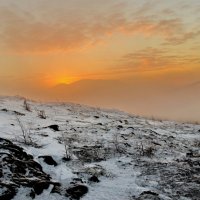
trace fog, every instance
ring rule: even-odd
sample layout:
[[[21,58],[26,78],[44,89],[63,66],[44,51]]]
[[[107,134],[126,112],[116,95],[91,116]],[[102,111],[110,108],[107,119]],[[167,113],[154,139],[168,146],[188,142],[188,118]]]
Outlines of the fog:
[[[200,83],[196,83],[185,86],[175,86],[172,84],[165,82],[160,82],[149,80],[146,81],[142,80],[82,80],[71,84],[61,84],[51,88],[45,89],[31,87],[33,88],[26,87],[22,88],[10,88],[10,91],[3,91],[1,88],[1,94],[8,95],[20,95],[32,99],[40,101],[74,102],[91,106],[120,110],[137,115],[160,119],[165,119],[182,121],[193,122],[200,122],[200,101],[199,103],[200,95],[199,93],[200,89]]]

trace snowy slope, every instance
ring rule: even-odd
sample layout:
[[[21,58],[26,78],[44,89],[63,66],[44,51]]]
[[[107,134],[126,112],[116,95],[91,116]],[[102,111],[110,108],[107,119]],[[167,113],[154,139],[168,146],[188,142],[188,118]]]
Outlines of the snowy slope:
[[[61,200],[71,198],[65,196],[65,191],[74,181],[74,184],[82,184],[88,187],[88,192],[80,199],[87,200],[101,200],[162,199],[172,199],[193,200],[200,199],[200,125],[184,124],[167,121],[155,121],[142,118],[117,111],[94,108],[74,104],[54,103],[43,104],[38,102],[27,101],[31,109],[31,112],[25,110],[23,103],[24,99],[17,97],[0,97],[0,137],[11,140],[14,143],[24,148],[27,153],[33,155],[35,161],[39,163],[42,167],[44,172],[50,175],[53,181],[61,183],[61,190],[60,194],[51,193],[52,187],[50,187],[41,194],[36,196],[35,199]],[[29,189],[21,187],[13,200],[33,199],[28,194]],[[27,140],[31,140],[31,145],[24,144],[24,140],[20,126],[19,121],[22,125],[25,132],[30,136]],[[58,166],[49,165],[39,156],[51,156]],[[38,115],[38,111],[44,111],[47,119],[41,119]],[[59,130],[55,131],[49,127],[52,125],[58,125]],[[69,161],[63,160],[66,154],[70,157]],[[91,180],[91,177],[99,179],[97,181]]]

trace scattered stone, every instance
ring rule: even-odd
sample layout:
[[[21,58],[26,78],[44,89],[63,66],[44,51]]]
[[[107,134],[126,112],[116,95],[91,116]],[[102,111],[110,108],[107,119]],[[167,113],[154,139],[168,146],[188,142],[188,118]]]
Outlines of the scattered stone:
[[[57,125],[51,125],[46,128],[49,128],[55,131],[60,131],[59,128],[59,126]]]
[[[31,189],[30,196],[33,200],[34,199],[36,195],[34,191],[32,190]]]
[[[191,151],[187,153],[186,152],[186,157],[193,157],[193,152]]]
[[[36,182],[33,186],[34,192],[38,195],[42,194],[43,190],[48,189],[50,184],[48,180],[48,182],[44,181],[38,181],[40,182]]]
[[[151,191],[145,191],[143,192],[142,192],[138,198],[135,199],[137,200],[162,200],[158,197],[160,196],[156,193]]]
[[[51,191],[51,193],[56,193],[61,195],[62,189],[61,191],[61,186],[58,182],[58,184],[54,184],[54,186]]]
[[[88,187],[84,185],[77,185],[73,186],[67,189],[66,192],[66,196],[69,196],[73,199],[78,200],[87,193],[88,193]]]
[[[43,137],[48,137],[50,135],[43,133],[39,134]]]
[[[126,125],[129,124],[128,120],[124,120],[124,121]]]
[[[101,123],[96,124],[102,126],[104,124]]]
[[[46,164],[51,165],[57,166],[57,162],[51,157],[53,156],[49,156],[48,155],[44,156],[39,156],[39,158],[43,158],[43,160]]]
[[[132,127],[128,127],[127,129],[136,130]]]
[[[96,183],[100,182],[97,176],[93,176],[88,179],[88,180],[92,182],[96,182]]]
[[[145,191],[140,194],[142,195],[147,194],[155,196],[160,196],[156,193],[151,191]]]
[[[118,129],[122,129],[124,127],[122,125],[118,125],[117,128]]]
[[[61,159],[65,162],[71,161],[71,158],[69,157],[64,157]]]
[[[6,112],[8,112],[8,110],[4,108],[5,109],[1,109],[1,111]]]

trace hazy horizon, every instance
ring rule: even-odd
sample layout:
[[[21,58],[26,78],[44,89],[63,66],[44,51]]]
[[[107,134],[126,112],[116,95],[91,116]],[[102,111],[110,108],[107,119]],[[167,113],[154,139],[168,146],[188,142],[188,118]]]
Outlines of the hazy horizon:
[[[200,115],[199,102],[200,95],[198,92],[200,88],[200,84],[194,84],[181,87],[180,86],[172,87],[166,84],[157,86],[153,81],[147,81],[145,85],[141,88],[139,81],[144,82],[143,80],[131,82],[122,80],[82,80],[69,84],[60,84],[54,87],[45,90],[27,91],[20,90],[16,95],[22,96],[28,99],[45,102],[68,102],[77,103],[85,105],[111,109],[116,109],[127,112],[131,114],[158,119],[174,120],[178,121],[193,122],[191,123],[199,122]],[[14,92],[11,92],[3,95],[9,95],[14,94]],[[192,86],[196,87],[196,93],[193,91],[195,88]],[[129,90],[131,86],[132,91]]]
[[[170,1],[158,0],[103,0],[99,1],[93,0],[61,0],[56,2],[52,0],[36,0],[32,1],[20,0],[0,0],[0,7],[0,95],[20,95],[28,98],[45,101],[67,101],[101,107],[119,109],[127,112],[150,117],[150,116],[175,120],[194,121],[200,121],[200,59],[199,55],[200,49],[200,1],[194,0],[189,1],[185,0]]]

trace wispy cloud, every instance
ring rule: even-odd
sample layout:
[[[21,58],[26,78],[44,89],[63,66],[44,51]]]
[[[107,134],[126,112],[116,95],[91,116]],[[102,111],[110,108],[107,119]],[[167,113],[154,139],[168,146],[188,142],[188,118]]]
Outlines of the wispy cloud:
[[[50,52],[65,51],[65,52],[79,49],[94,45],[115,33],[128,34],[134,37],[134,36],[139,34],[145,37],[162,37],[166,44],[171,44],[176,45],[182,43],[199,35],[200,30],[189,31],[185,30],[185,25],[183,21],[180,17],[175,16],[173,11],[167,8],[163,10],[163,15],[169,15],[170,17],[164,19],[161,17],[159,18],[152,10],[156,1],[151,1],[154,3],[146,3],[131,14],[127,10],[126,4],[118,4],[112,3],[107,9],[106,14],[102,11],[97,12],[93,11],[91,15],[84,16],[84,13],[71,16],[68,14],[57,15],[56,20],[49,16],[51,20],[45,20],[36,17],[33,13],[29,13],[25,10],[21,9],[16,10],[6,7],[1,7],[0,14],[0,24],[1,22],[0,35],[1,48],[4,51],[19,53],[26,53],[41,52],[45,53]],[[47,10],[47,15],[53,13]],[[121,5],[122,9],[119,9],[119,5]]]
[[[127,72],[131,73],[132,72],[139,72],[160,70],[165,69],[182,68],[192,66],[197,66],[200,62],[200,58],[194,55],[180,55],[172,53],[170,53],[169,49],[165,48],[161,49],[153,48],[147,48],[133,53],[129,53],[125,55],[120,59],[117,62],[116,66],[111,69],[114,73],[123,73],[127,74]]]
[[[196,30],[192,31],[186,32],[174,37],[168,38],[168,39],[166,43],[163,44],[165,45],[169,45],[174,44],[172,45],[177,45],[187,42],[189,40],[191,40],[197,38],[199,35],[200,37],[200,30]]]

